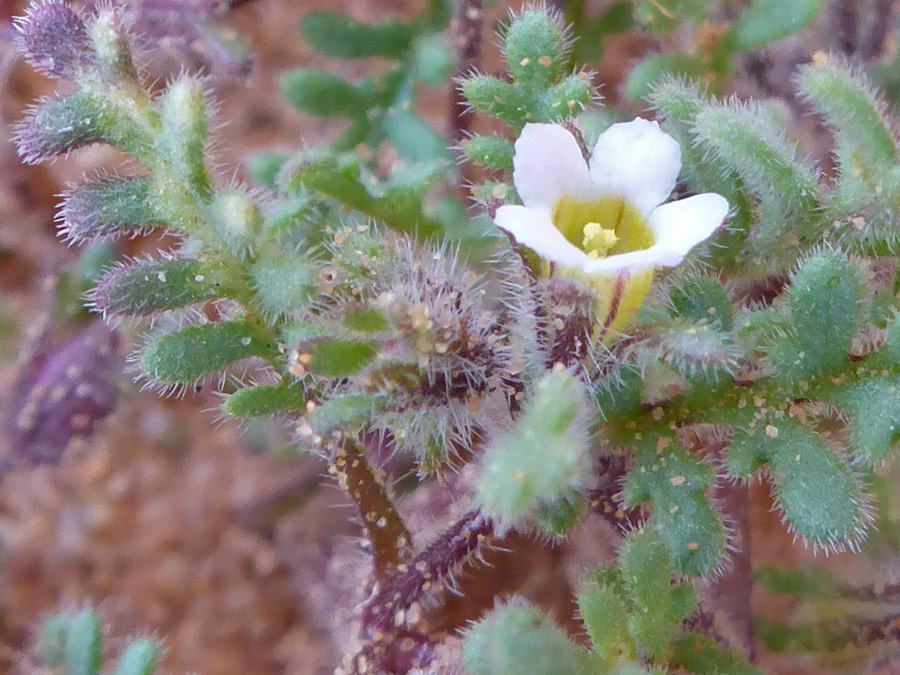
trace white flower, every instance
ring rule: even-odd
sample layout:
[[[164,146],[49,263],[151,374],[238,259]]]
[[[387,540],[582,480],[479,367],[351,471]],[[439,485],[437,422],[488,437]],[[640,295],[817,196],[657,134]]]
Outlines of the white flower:
[[[514,158],[514,183],[524,205],[506,205],[499,208],[494,219],[497,225],[553,265],[552,272],[582,278],[593,289],[599,339],[606,340],[625,325],[648,293],[656,267],[678,265],[692,248],[710,236],[721,225],[729,210],[728,202],[719,194],[707,193],[664,204],[674,188],[682,164],[679,143],[660,130],[657,123],[638,118],[631,122],[614,124],[599,137],[587,163],[575,139],[563,126],[551,124],[527,124],[516,142]]]
[[[660,130],[657,123],[638,118],[630,122],[615,124],[600,135],[587,164],[572,133],[556,124],[527,124],[515,145],[513,181],[524,205],[506,205],[499,208],[494,219],[497,225],[547,261],[591,275],[613,275],[626,271],[632,274],[660,267],[677,265],[693,247],[707,238],[722,224],[730,206],[719,194],[707,193],[664,204],[674,188],[682,163],[679,143]]]

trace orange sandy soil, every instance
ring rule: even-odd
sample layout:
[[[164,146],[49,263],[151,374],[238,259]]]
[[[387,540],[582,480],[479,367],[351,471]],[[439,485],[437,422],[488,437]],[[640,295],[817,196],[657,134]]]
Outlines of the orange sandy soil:
[[[185,400],[162,400],[125,383],[119,407],[93,438],[72,448],[59,465],[12,471],[0,484],[0,673],[42,673],[33,655],[38,626],[49,613],[93,603],[101,610],[109,631],[108,650],[117,654],[127,636],[151,634],[165,639],[164,673],[223,674],[329,673],[337,660],[328,627],[332,600],[351,589],[334,568],[341,555],[356,557],[355,531],[341,493],[319,480],[324,466],[316,459],[294,457],[278,431],[270,429],[245,437],[234,423],[214,424],[215,397],[207,392]],[[8,392],[15,373],[15,350],[46,306],[46,280],[75,254],[54,238],[52,219],[56,193],[67,182],[103,167],[115,167],[120,158],[105,147],[88,149],[49,167],[22,167],[8,142],[8,124],[18,118],[24,105],[54,87],[15,58],[8,44],[0,44],[0,76],[5,79],[0,137],[0,284],[3,314],[13,329],[0,343],[3,370],[0,393]],[[333,68],[349,79],[359,78],[374,64],[339,62],[314,54],[301,39],[296,22],[303,13],[318,9],[343,10],[360,19],[376,20],[389,13],[408,14],[421,4],[401,1],[261,0],[233,14],[229,25],[245,34],[257,56],[257,66],[246,82],[214,83],[225,128],[218,133],[223,179],[246,177],[245,162],[260,150],[290,151],[303,143],[318,144],[337,133],[333,123],[303,117],[284,103],[277,86],[281,73],[300,65]],[[453,598],[431,619],[450,631],[489,606],[492,591],[519,592],[545,606],[575,632],[571,590],[581,571],[611,555],[615,537],[602,523],[588,521],[564,547],[518,539],[507,542],[513,553],[492,555],[494,567],[464,573],[465,601]],[[751,490],[754,564],[774,563],[791,568],[812,557],[792,542],[770,509],[766,487]],[[597,72],[607,101],[615,101],[621,74],[647,44],[646,37],[613,39]],[[897,560],[871,562],[844,554],[818,561],[850,580],[897,579]],[[784,619],[797,609],[793,601],[759,592],[753,611]],[[811,660],[793,657],[764,660],[770,673],[826,672]],[[428,114],[440,124],[450,107],[446,90],[430,100]],[[153,249],[154,243],[129,243],[129,253]],[[819,149],[819,138],[807,123],[809,148]],[[501,17],[506,8],[499,6],[491,14]]]

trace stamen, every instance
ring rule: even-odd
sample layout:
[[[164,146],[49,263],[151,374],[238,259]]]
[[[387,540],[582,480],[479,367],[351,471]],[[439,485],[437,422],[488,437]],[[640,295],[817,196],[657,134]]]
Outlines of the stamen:
[[[588,222],[583,229],[583,248],[589,258],[596,259],[601,259],[607,256],[610,250],[618,243],[619,239],[614,230],[602,227],[599,223],[593,222]]]

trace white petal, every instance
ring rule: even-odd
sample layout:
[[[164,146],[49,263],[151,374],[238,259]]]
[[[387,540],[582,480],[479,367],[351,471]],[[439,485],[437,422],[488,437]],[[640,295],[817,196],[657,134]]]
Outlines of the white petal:
[[[677,253],[684,256],[696,245],[709,237],[722,223],[727,215],[729,208],[727,200],[716,193],[705,193],[662,205],[651,213],[648,221],[656,236],[655,246]]]
[[[517,242],[530,248],[543,258],[567,267],[580,268],[588,258],[585,253],[569,242],[552,223],[550,212],[542,208],[531,208],[515,205],[506,205],[499,208],[494,219],[497,226],[511,234]]]
[[[524,205],[530,207],[543,207],[551,211],[562,196],[584,197],[590,194],[591,184],[588,168],[578,144],[572,134],[560,125],[550,124],[527,124],[515,144],[514,165],[514,183]]]
[[[638,271],[652,267],[669,266],[674,266],[681,262],[684,255],[655,245],[650,248],[616,255],[597,260],[589,259],[582,265],[583,271],[588,274],[598,274],[613,273],[625,270]]]
[[[630,122],[614,124],[601,134],[593,150],[590,161],[590,173],[595,194],[613,194],[620,196],[640,210],[641,214],[645,217],[668,198],[674,188],[681,165],[681,150],[677,142],[661,130],[656,122],[637,118]]]

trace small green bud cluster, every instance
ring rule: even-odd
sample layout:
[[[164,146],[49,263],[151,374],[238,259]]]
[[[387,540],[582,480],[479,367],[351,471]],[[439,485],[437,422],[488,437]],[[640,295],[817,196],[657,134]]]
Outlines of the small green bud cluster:
[[[542,7],[530,7],[510,16],[508,25],[498,33],[511,80],[473,72],[460,80],[460,91],[473,111],[503,120],[518,133],[526,123],[561,122],[573,119],[599,97],[589,72],[582,70],[567,75],[572,40],[560,14],[548,11]],[[495,171],[512,171],[513,144],[504,138],[494,135],[474,135],[461,142],[462,153],[469,161]],[[498,184],[491,183],[471,188],[476,200],[489,206],[503,203],[505,196],[498,197],[494,188]]]

